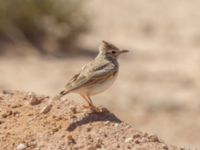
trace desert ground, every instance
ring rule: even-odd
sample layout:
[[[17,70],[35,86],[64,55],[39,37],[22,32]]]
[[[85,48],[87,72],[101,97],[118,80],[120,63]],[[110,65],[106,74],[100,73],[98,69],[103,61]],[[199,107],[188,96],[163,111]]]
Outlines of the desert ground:
[[[8,91],[4,90],[0,92],[0,124],[1,128],[0,133],[0,149],[9,150],[13,149],[20,150],[97,150],[108,149],[112,150],[121,149],[125,150],[132,149],[138,150],[139,149],[166,150],[188,150],[183,148],[179,148],[175,146],[168,145],[161,139],[157,135],[153,134],[144,133],[137,130],[132,126],[124,122],[123,122],[105,108],[100,108],[102,112],[95,112],[76,103],[70,100],[55,99],[52,103],[48,96],[42,95],[37,95],[31,92]],[[52,107],[45,107],[50,105],[50,102]],[[62,105],[59,104],[62,100]]]
[[[200,95],[200,67],[200,27],[199,13],[200,2],[196,0],[186,1],[169,1],[165,0],[159,1],[137,0],[133,1],[129,0],[125,1],[115,0],[95,0],[86,2],[85,9],[92,21],[90,31],[80,37],[78,41],[82,47],[91,51],[83,52],[76,51],[64,56],[43,56],[34,51],[35,47],[31,46],[27,43],[23,43],[16,45],[6,45],[2,47],[7,53],[0,58],[0,89],[18,90],[27,92],[30,91],[40,94],[54,96],[59,92],[74,73],[77,73],[82,66],[94,58],[98,51],[98,47],[101,40],[107,40],[121,48],[130,50],[129,54],[125,55],[120,58],[120,71],[119,76],[115,84],[107,91],[92,98],[95,104],[107,108],[122,120],[135,127],[135,129],[157,135],[167,143],[181,147],[200,149],[200,120],[199,116],[200,110],[200,103],[199,99]],[[83,105],[84,101],[77,95],[71,94],[65,97]],[[18,55],[12,53],[12,49],[17,49]],[[29,54],[24,53],[25,50],[29,50]]]

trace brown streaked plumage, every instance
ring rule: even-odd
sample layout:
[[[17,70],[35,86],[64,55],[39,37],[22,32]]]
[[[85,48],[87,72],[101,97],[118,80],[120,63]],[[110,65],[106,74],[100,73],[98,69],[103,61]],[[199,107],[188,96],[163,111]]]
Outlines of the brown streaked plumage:
[[[95,95],[102,92],[111,86],[112,84],[115,80],[117,76],[119,68],[119,65],[117,59],[119,55],[125,52],[129,52],[126,50],[121,50],[112,44],[105,41],[102,41],[102,42],[99,49],[99,53],[95,59],[84,66],[79,73],[75,74],[72,78],[66,85],[63,91],[59,92],[61,97],[71,92],[77,93],[81,95],[86,101],[93,110],[96,110],[96,108],[92,102],[90,96]]]

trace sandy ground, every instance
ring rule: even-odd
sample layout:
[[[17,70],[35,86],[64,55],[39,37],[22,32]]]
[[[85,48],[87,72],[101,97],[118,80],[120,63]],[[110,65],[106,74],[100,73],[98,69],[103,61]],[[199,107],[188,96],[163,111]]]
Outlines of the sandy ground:
[[[108,91],[93,98],[95,103],[106,107],[113,112],[123,120],[129,123],[138,129],[149,133],[156,134],[170,144],[194,148],[200,148],[200,121],[199,117],[200,107],[200,103],[199,99],[200,95],[200,67],[199,69],[200,61],[200,27],[199,12],[200,2],[196,0],[186,1],[179,1],[157,0],[153,1],[145,0],[128,1],[112,0],[108,1],[104,0],[95,0],[86,2],[86,9],[92,20],[91,31],[81,37],[79,41],[84,48],[93,49],[93,54],[87,53],[83,55],[69,55],[65,57],[55,57],[39,56],[36,54],[26,57],[9,56],[0,58],[0,89],[12,89],[26,91],[33,91],[39,94],[55,95],[62,89],[66,81],[86,63],[91,60],[94,53],[97,52],[98,45],[102,39],[107,40],[122,48],[131,50],[131,54],[120,57],[120,73],[116,83]],[[6,50],[18,49],[23,52],[31,47],[27,46],[17,46],[13,45],[5,47]],[[84,103],[79,96],[71,94],[67,98]]]
[[[48,104],[49,98],[50,97],[42,95],[38,96],[31,92],[27,93],[12,91],[0,91],[0,149],[9,150],[13,149],[22,150],[76,150],[80,149],[85,150],[109,149],[110,150],[121,149],[125,150],[132,149],[172,150],[182,149],[174,146],[170,146],[165,143],[155,135],[150,135],[147,133],[143,133],[136,130],[131,126],[119,120],[115,115],[108,111],[96,113],[90,111],[92,110],[87,109],[80,105],[75,104],[73,101],[67,100],[64,101],[60,100],[53,100],[53,106],[50,112],[46,113],[40,113],[43,107]]]

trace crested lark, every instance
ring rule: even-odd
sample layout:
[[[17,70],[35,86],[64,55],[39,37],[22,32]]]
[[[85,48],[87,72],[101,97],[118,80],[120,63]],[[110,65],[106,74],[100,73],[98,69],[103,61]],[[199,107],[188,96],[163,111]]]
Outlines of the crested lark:
[[[86,101],[89,105],[89,107],[93,110],[98,110],[94,105],[90,97],[90,96],[95,95],[104,91],[112,85],[116,78],[118,73],[119,67],[119,65],[117,60],[118,56],[122,54],[123,53],[128,52],[128,50],[121,50],[112,44],[105,41],[102,41],[102,42],[99,48],[99,52],[96,58],[84,66],[82,67],[81,71],[77,74],[75,74],[72,78],[66,85],[64,89],[60,94],[61,97],[71,92],[77,93],[81,95]]]

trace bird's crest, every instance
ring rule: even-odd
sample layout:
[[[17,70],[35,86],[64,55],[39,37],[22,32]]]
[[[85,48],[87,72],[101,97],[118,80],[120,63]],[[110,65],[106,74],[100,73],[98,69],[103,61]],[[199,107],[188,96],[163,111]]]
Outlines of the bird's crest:
[[[110,43],[104,40],[102,40],[99,50],[100,48],[100,51],[105,51],[115,49],[119,49],[117,47]]]

